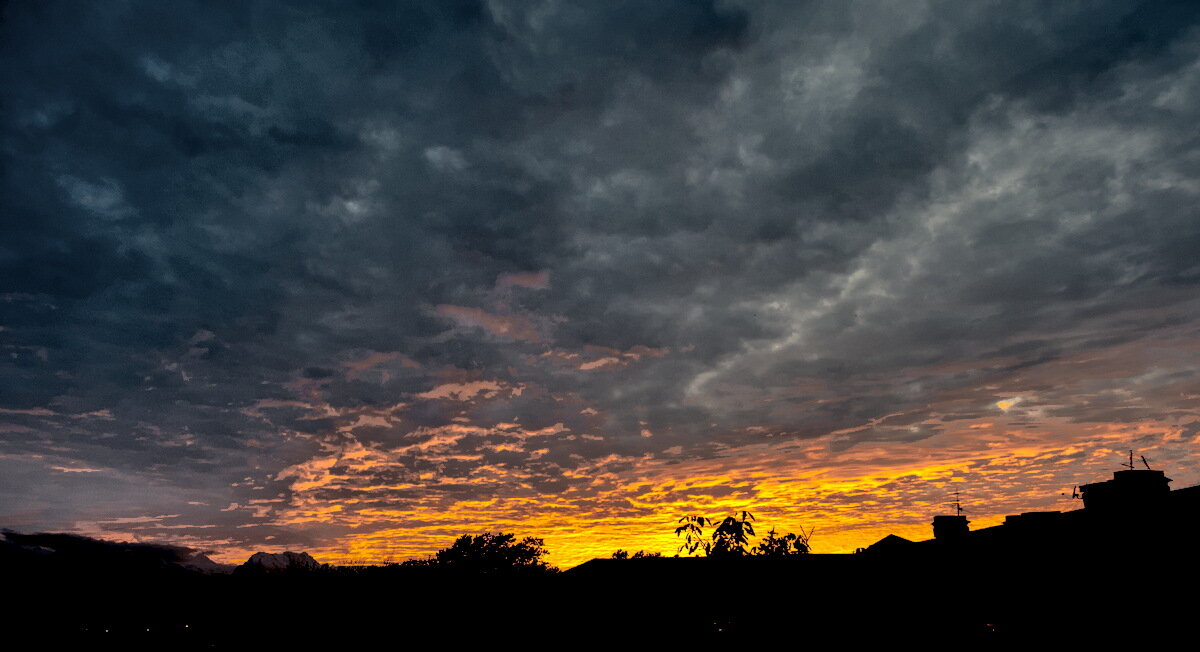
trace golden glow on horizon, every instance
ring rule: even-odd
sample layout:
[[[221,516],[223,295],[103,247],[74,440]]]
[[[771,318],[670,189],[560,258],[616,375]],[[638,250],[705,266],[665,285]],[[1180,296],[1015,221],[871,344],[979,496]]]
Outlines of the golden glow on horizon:
[[[245,518],[227,535],[209,523],[190,526],[160,523],[162,516],[79,523],[75,532],[112,539],[156,541],[215,551],[214,560],[238,564],[257,551],[306,550],[325,563],[398,561],[422,557],[449,545],[460,534],[501,530],[544,539],[552,563],[564,569],[620,549],[674,554],[679,544],[672,529],[684,513],[718,517],[745,509],[755,514],[758,534],[815,527],[814,552],[847,553],[892,534],[918,540],[931,537],[931,517],[945,512],[959,489],[972,528],[986,527],[1023,511],[1079,508],[1069,497],[1073,485],[1109,478],[1131,446],[1170,473],[1176,488],[1200,483],[1200,448],[1194,444],[1196,382],[1184,375],[1162,392],[1162,399],[1115,424],[1086,420],[1064,400],[1107,404],[1090,379],[1128,377],[1129,370],[1178,352],[1131,347],[1108,356],[1052,363],[1023,371],[1020,387],[994,388],[995,394],[949,391],[919,420],[899,411],[814,439],[767,439],[768,427],[747,428],[743,435],[761,437],[756,444],[720,449],[715,457],[688,459],[682,446],[671,446],[653,456],[610,453],[602,457],[555,459],[555,441],[596,441],[596,451],[607,451],[603,429],[573,431],[562,423],[535,429],[513,420],[482,425],[461,415],[440,426],[420,426],[385,444],[358,433],[396,425],[410,406],[405,403],[348,408],[329,405],[307,384],[292,402],[265,400],[244,411],[269,423],[272,409],[305,410],[311,417],[341,423],[333,433],[291,433],[297,444],[319,447],[310,457],[272,474],[271,481],[286,483],[288,492],[267,500],[239,500],[226,510],[241,510]],[[456,404],[503,401],[517,392],[546,392],[542,387],[503,383],[452,370],[440,375],[435,400]],[[554,362],[568,368],[606,356],[658,356],[664,351],[604,352]],[[572,406],[597,421],[604,413],[577,399]],[[284,544],[288,531],[324,545]],[[566,480],[555,494],[546,489],[555,472]],[[508,465],[497,460],[515,455],[523,462]],[[803,394],[819,393],[820,386],[804,386]],[[539,459],[540,475],[526,461]]]
[[[931,538],[931,517],[948,511],[953,492],[960,489],[973,529],[998,524],[1007,514],[1046,509],[1076,509],[1080,504],[1061,495],[1072,485],[1108,477],[1130,439],[1173,428],[1161,423],[1118,428],[1095,424],[1055,423],[1055,438],[1046,438],[1047,428],[979,419],[943,424],[945,432],[922,442],[863,444],[837,453],[830,450],[826,439],[747,446],[706,461],[609,456],[563,475],[585,481],[554,495],[538,495],[520,471],[492,465],[479,466],[465,479],[428,478],[413,483],[380,483],[373,478],[396,465],[392,452],[355,441],[280,473],[294,482],[292,504],[276,508],[270,524],[283,527],[340,526],[351,529],[337,544],[305,549],[324,563],[378,563],[424,556],[450,544],[458,535],[491,530],[544,538],[553,564],[566,568],[623,549],[674,554],[679,544],[673,533],[676,518],[692,512],[717,517],[744,509],[755,513],[757,534],[815,527],[814,552],[848,554],[891,533],[915,540]],[[499,488],[487,499],[456,499],[430,488],[453,485]],[[217,557],[232,563],[241,562],[253,549],[225,548]],[[392,504],[388,497],[399,491],[415,492],[406,504]],[[436,456],[442,448],[432,447],[425,452]]]

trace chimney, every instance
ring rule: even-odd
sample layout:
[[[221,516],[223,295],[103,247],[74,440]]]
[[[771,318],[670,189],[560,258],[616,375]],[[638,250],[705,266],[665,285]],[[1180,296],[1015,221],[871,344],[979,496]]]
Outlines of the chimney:
[[[1169,484],[1172,480],[1166,477],[1164,471],[1145,469],[1128,469],[1115,472],[1112,480],[1082,485],[1080,489],[1085,509],[1092,511],[1110,511],[1151,508],[1159,505],[1170,492]]]
[[[969,532],[969,522],[964,515],[943,515],[935,516],[932,523],[934,532],[935,539],[939,541],[952,541],[960,539],[966,536]]]

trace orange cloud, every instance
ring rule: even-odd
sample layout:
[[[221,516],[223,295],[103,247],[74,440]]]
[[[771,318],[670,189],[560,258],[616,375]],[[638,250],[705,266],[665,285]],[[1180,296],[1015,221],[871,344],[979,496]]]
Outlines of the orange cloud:
[[[508,339],[535,342],[542,340],[532,321],[524,317],[515,315],[497,315],[489,313],[477,308],[441,304],[435,307],[435,311],[439,316],[450,319],[461,326],[481,328],[494,335]]]
[[[1008,514],[1045,509],[1072,509],[1080,506],[1068,498],[1072,485],[1108,477],[1129,440],[1158,438],[1164,458],[1179,452],[1167,449],[1181,427],[1166,421],[1125,427],[1055,421],[1053,438],[1044,437],[1045,428],[992,416],[943,425],[946,431],[919,443],[869,442],[844,451],[832,451],[828,439],[759,444],[726,450],[714,458],[685,460],[672,456],[609,455],[560,471],[572,483],[555,495],[540,494],[532,485],[529,472],[519,467],[477,463],[465,477],[444,477],[435,472],[399,483],[377,482],[381,469],[398,469],[395,451],[355,443],[289,470],[294,494],[291,504],[277,509],[282,524],[316,523],[350,526],[352,534],[312,551],[323,560],[383,561],[422,556],[450,543],[459,533],[498,529],[545,538],[555,564],[568,567],[622,548],[675,553],[674,520],[684,513],[718,516],[746,508],[756,514],[760,530],[796,531],[800,526],[817,528],[814,544],[816,552],[851,552],[891,533],[915,539],[929,538],[931,517],[947,510],[955,492],[960,490],[973,528],[997,524]],[[545,432],[520,430],[516,424],[506,424],[509,429],[487,430],[461,424],[427,431],[431,437],[418,445],[434,459],[450,460],[465,457],[443,453],[464,437],[489,433],[515,435],[514,443],[495,448],[545,458],[546,448],[526,449],[520,443]],[[1196,469],[1200,454],[1188,452],[1186,459],[1174,459],[1172,474],[1180,486],[1196,479],[1174,470]],[[469,497],[441,491],[423,491],[435,487],[475,487]],[[1155,460],[1156,446],[1149,443],[1140,449]],[[339,489],[341,497],[329,498],[328,489]]]
[[[417,395],[417,398],[426,399],[447,399],[461,401],[469,400],[477,396],[484,398],[492,398],[498,393],[506,389],[518,397],[524,389],[520,386],[511,386],[500,382],[487,380],[458,383],[446,383],[438,386],[426,392]]]

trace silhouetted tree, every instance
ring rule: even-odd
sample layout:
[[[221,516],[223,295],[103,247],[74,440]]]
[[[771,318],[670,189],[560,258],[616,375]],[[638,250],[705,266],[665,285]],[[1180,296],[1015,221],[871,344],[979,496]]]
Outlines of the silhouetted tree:
[[[703,527],[714,526],[714,521],[706,517],[695,515],[682,516],[678,521],[679,525],[675,530],[676,536],[684,536],[684,541],[679,548],[679,552],[695,553],[702,550],[705,556],[721,557],[759,556],[780,557],[808,554],[810,550],[810,539],[815,529],[800,528],[800,532],[780,535],[772,528],[756,546],[748,548],[750,538],[755,535],[752,522],[757,519],[749,512],[743,511],[724,518],[714,529],[710,541],[704,538]],[[619,550],[613,554],[613,558],[622,559],[629,558],[627,552]]]
[[[747,548],[749,537],[755,534],[751,522],[755,518],[747,511],[743,511],[737,516],[727,516],[715,529],[712,536],[713,542],[708,555],[716,557],[729,557],[744,556],[748,554]]]
[[[436,553],[430,558],[423,560],[411,560],[401,565],[410,566],[433,566],[475,572],[488,572],[508,570],[532,570],[553,572],[558,571],[543,559],[548,553],[541,538],[527,537],[518,541],[513,533],[484,533],[477,535],[461,535],[451,546]]]
[[[686,550],[689,554],[693,554],[699,550],[703,550],[705,555],[708,555],[712,545],[709,541],[704,540],[703,533],[703,528],[712,525],[712,520],[704,516],[692,515],[685,515],[677,521],[680,525],[675,529],[676,536],[684,535],[684,541],[677,550],[680,553]]]
[[[774,529],[770,530],[765,538],[760,541],[758,545],[751,549],[751,554],[768,557],[784,557],[804,555],[810,552],[809,540],[815,528],[805,531],[802,526],[800,534],[789,533],[779,536]]]
[[[631,559],[654,558],[662,557],[662,553],[658,552],[645,552],[644,550],[640,550],[630,555],[627,551],[620,549],[612,553],[611,559]]]

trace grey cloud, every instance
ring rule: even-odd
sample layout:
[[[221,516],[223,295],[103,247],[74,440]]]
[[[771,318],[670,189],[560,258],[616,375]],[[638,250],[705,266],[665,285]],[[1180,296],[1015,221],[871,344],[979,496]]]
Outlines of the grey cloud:
[[[1022,388],[1049,414],[1080,420],[1134,421],[1155,411],[1191,415],[1170,393],[1197,383],[1191,358],[1153,361],[1169,373],[1147,377],[1145,360],[1091,384],[1063,360],[1133,350],[1160,337],[1164,347],[1187,352],[1197,311],[1196,96],[1200,88],[1200,22],[1193,4],[1114,2],[1083,8],[1020,3],[914,5],[709,3],[604,4],[438,2],[352,7],[336,3],[114,6],[49,3],[5,5],[0,37],[4,162],[0,172],[0,408],[46,413],[4,413],[0,454],[67,457],[242,504],[260,491],[290,492],[277,473],[350,440],[387,449],[414,443],[416,430],[467,422],[488,432],[463,436],[450,451],[480,458],[436,463],[412,452],[382,480],[435,472],[460,480],[487,463],[528,474],[535,491],[551,493],[575,482],[561,473],[610,456],[695,456],[766,439],[828,437],[835,452],[866,442],[910,442],[937,436],[929,420],[973,418]],[[460,401],[419,398],[440,384],[484,380],[522,387]],[[563,423],[563,432],[515,443],[500,424],[536,430]],[[502,274],[546,273],[544,287],[499,287]],[[427,490],[480,497],[513,488],[430,485]],[[237,511],[220,514],[222,535],[252,538],[232,526],[256,522]],[[18,485],[3,485],[0,517],[30,497]],[[438,305],[470,309],[474,326],[439,316]],[[530,325],[520,338],[487,320]],[[65,507],[46,517],[45,528],[71,520]],[[38,488],[68,505],[62,485]],[[646,346],[662,355],[623,356]]]

